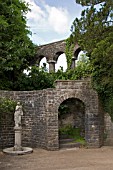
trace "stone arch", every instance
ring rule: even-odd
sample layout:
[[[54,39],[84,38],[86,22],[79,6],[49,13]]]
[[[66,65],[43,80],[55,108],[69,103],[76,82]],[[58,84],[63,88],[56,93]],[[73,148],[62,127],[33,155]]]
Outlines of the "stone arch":
[[[66,41],[64,40],[60,40],[62,41],[53,42],[48,44],[42,45],[40,45],[37,49],[37,53],[35,57],[34,61],[31,62],[32,65],[32,63],[34,64],[38,63],[38,65],[41,59],[43,55],[44,56],[45,56],[47,61],[50,66],[49,65],[49,69],[50,73],[52,70],[54,73],[55,69],[55,64],[58,59],[58,58],[61,53],[65,53]],[[75,64],[74,64],[80,50],[80,48],[78,44],[76,43],[75,42],[74,52],[73,50],[73,55],[72,68],[76,67],[75,66]]]
[[[49,101],[49,97],[47,107],[48,108],[47,113],[47,148],[51,150],[58,149],[59,149],[59,137],[58,128],[59,130],[58,123],[58,109],[61,103],[66,100],[70,98],[78,99],[84,103],[85,109],[85,138],[87,145],[87,147],[100,147],[102,144],[102,133],[103,133],[100,125],[101,123],[102,118],[101,117],[98,104],[99,104],[98,97],[97,93],[93,90],[90,87],[87,83],[85,85],[85,82],[81,81],[58,81],[58,85],[57,83],[56,88],[57,96],[56,93],[52,93],[51,96],[55,95],[53,98],[53,101]]]
[[[87,102],[86,97],[85,97],[80,93],[76,93],[70,92],[72,93],[65,94],[62,96],[60,96],[57,100],[56,105],[56,109],[57,111],[59,107],[62,102],[70,98],[73,98],[78,99],[84,103],[86,109],[86,111],[88,107],[89,109],[89,104]]]
[[[46,57],[42,57],[42,59],[40,61],[38,66],[41,68],[42,68],[46,71],[48,71],[49,67],[49,63],[48,65]]]
[[[49,115],[47,126],[47,149],[52,150],[60,149],[59,148],[59,134],[58,130],[59,132],[58,121],[58,109],[60,105],[63,101],[68,100],[70,98],[78,99],[84,103],[86,109],[88,107],[88,103],[87,105],[86,101],[81,94],[77,93],[76,96],[72,91],[71,93],[69,92],[66,93],[62,95],[59,95],[59,96],[52,106],[53,107],[49,107],[48,110]],[[55,128],[51,129],[51,123],[54,122],[54,127]],[[51,113],[52,110],[55,113]],[[86,111],[85,112],[86,114]]]
[[[58,109],[61,103],[71,98],[74,98],[76,101],[76,99],[81,101],[84,105],[85,107],[85,111],[84,109],[85,113],[85,122],[88,122],[88,120],[90,116],[88,116],[89,114],[89,110],[90,112],[92,105],[91,107],[87,101],[87,97],[83,95],[81,95],[83,94],[79,92],[79,93],[70,92],[66,94],[64,94],[64,95],[59,97],[57,100],[56,104],[55,102],[56,108],[56,110],[55,108],[57,115],[57,122],[58,120]],[[85,124],[85,139],[88,145],[87,135],[88,137],[89,132],[87,131],[88,127],[88,124]],[[59,132],[57,136],[58,142],[58,148],[59,146]],[[92,112],[91,116],[95,115],[93,113]],[[56,128],[59,129],[59,127]]]
[[[63,51],[59,51],[57,52],[56,53],[54,59],[57,63],[57,61],[60,55],[64,53]]]
[[[56,63],[55,64],[55,71],[56,71],[61,68],[59,67],[62,67],[64,72],[67,68],[67,63],[66,54],[62,51],[60,51],[56,53],[55,58]]]
[[[43,55],[40,55],[37,61],[37,63],[39,66],[41,61],[44,57],[47,58]],[[47,60],[47,59],[46,58],[46,60]]]
[[[79,46],[74,52],[74,57],[76,61],[78,58],[79,53],[81,50],[81,48]]]

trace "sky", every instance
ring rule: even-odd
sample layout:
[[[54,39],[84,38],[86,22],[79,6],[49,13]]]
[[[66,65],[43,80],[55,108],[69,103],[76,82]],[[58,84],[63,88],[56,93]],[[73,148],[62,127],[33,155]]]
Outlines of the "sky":
[[[76,17],[80,17],[81,11],[82,11],[82,7],[80,5],[76,4],[75,0],[24,0],[30,4],[31,13],[30,11],[27,15],[27,25],[29,26],[31,33],[32,31],[32,36],[30,37],[35,44],[40,45],[46,44],[48,43],[57,41],[62,40],[68,38],[71,33],[70,31],[72,23]]]
[[[28,25],[31,32],[32,32],[31,39],[36,45],[41,45],[46,44],[57,41],[63,40],[67,38],[68,38],[71,33],[71,26],[73,22],[76,17],[80,17],[81,12],[83,9],[81,5],[76,4],[75,0],[25,0],[25,2],[30,4],[30,6],[29,6],[31,10],[26,16],[27,18],[27,25]],[[55,67],[57,71],[60,66],[61,66],[65,69],[64,70],[67,68],[66,59],[65,55],[63,53],[63,56],[59,57],[58,61]],[[43,61],[41,61],[41,65],[42,67],[43,63],[46,63],[46,59],[43,59]]]

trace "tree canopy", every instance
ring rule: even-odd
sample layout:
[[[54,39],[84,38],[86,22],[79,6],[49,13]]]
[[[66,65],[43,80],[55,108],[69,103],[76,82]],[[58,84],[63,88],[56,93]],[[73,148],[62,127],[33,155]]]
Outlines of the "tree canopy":
[[[25,14],[29,11],[28,4],[21,0],[1,0],[0,5],[0,53],[0,74],[1,80],[0,84],[1,88],[9,89],[13,87],[14,87],[14,83],[22,73],[25,68],[27,68],[35,54],[35,46],[32,42],[28,36],[30,33],[29,29],[27,27]]]
[[[80,19],[76,18],[73,23],[73,29],[72,36],[74,37],[73,40],[76,41],[81,45],[82,49],[86,50],[88,53],[90,55],[92,51],[96,46],[98,42],[107,37],[108,37],[109,32],[113,32],[113,1],[111,0],[106,0],[108,1],[100,0],[104,3],[98,3],[98,7],[97,4],[97,2],[100,2],[100,1],[94,0],[90,1],[85,0],[81,0],[80,3],[81,5],[83,1],[87,6],[87,3],[84,2],[95,2],[96,1],[96,3],[92,3],[91,4],[91,6],[82,11]],[[94,4],[95,4],[97,5],[95,6]]]
[[[108,111],[111,115],[113,119],[113,1],[111,0],[76,0],[76,2],[82,5],[87,7],[86,9],[82,11],[80,19],[76,18],[73,23],[73,29],[70,38],[72,42],[78,42],[78,43],[81,47],[81,48],[87,52],[87,56],[89,56],[91,63],[93,67],[93,71],[92,75],[93,83],[94,88],[97,90],[104,104],[106,111]]]
[[[98,4],[106,1],[106,2],[110,0],[75,0],[76,2],[77,3],[82,5],[83,6],[89,6]]]

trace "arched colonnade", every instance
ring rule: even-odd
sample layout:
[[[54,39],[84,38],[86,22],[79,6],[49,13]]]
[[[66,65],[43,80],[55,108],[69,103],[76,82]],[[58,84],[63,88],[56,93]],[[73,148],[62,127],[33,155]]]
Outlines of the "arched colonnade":
[[[65,53],[66,43],[66,41],[64,40],[56,42],[55,42],[48,44],[39,46],[37,50],[37,53],[35,59],[35,64],[37,64],[39,66],[41,60],[45,57],[47,62],[49,65],[49,72],[55,72],[55,64],[56,64],[58,59],[61,54]],[[77,60],[79,52],[81,51],[80,46],[79,48],[78,44],[75,44],[75,48],[74,46],[72,61],[71,68],[75,68],[75,61]]]

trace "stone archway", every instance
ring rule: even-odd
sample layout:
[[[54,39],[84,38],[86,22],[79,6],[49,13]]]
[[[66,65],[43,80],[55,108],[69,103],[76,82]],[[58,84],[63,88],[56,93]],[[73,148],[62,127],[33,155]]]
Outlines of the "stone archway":
[[[103,120],[99,107],[99,102],[97,93],[92,89],[89,81],[57,81],[56,84],[56,89],[54,92],[54,96],[53,100],[49,101],[50,95],[48,98],[47,106],[48,110],[47,115],[47,148],[51,150],[58,149],[59,147],[58,121],[58,109],[61,103],[66,100],[70,98],[73,98],[78,99],[84,103],[85,107],[85,138],[87,145],[87,147],[99,147],[102,145],[103,139],[103,133],[101,124],[102,125],[103,124],[102,120]],[[53,96],[53,94],[51,91],[51,96]]]
[[[95,117],[95,112],[94,114],[92,113],[93,114],[88,113],[92,110],[90,109],[93,108],[92,104],[87,102],[88,100],[88,96],[84,96],[79,90],[79,93],[76,93],[76,90],[75,92],[73,88],[73,91],[68,92],[68,90],[63,96],[58,99],[57,112],[58,115],[58,109],[61,103],[71,98],[77,99],[78,100],[82,102],[83,103],[84,103],[85,108],[84,112],[85,111],[84,115],[85,115],[84,119],[85,123],[85,140],[89,148],[90,147],[94,145],[95,137],[95,132],[93,130],[92,125],[93,127],[94,123],[93,119],[95,119],[97,121]],[[94,147],[98,145],[99,146],[99,135],[96,140],[98,141],[96,144],[95,142],[95,146]],[[58,148],[60,147],[59,144],[59,131],[58,134]],[[97,110],[97,120],[98,118],[99,114],[98,112],[98,108]],[[99,127],[94,127],[95,129],[96,132],[96,128],[98,129]],[[91,141],[91,137],[92,139],[92,144]],[[91,122],[90,120],[91,118]],[[94,134],[92,133],[94,132]],[[93,140],[94,138],[94,142]],[[58,128],[59,130],[59,127]]]
[[[107,121],[105,127],[104,126],[104,114],[100,106],[97,92],[92,89],[90,80],[86,79],[88,80],[78,80],[74,81],[70,80],[60,80],[56,81],[55,88],[46,89],[37,91],[16,91],[18,92],[12,91],[2,91],[0,92],[1,96],[8,97],[16,101],[21,101],[25,109],[24,112],[23,121],[22,119],[23,125],[23,132],[22,136],[23,140],[23,144],[32,147],[38,147],[45,148],[49,150],[55,150],[59,149],[59,145],[58,124],[58,109],[60,105],[63,101],[67,100],[70,98],[78,99],[84,103],[85,107],[85,138],[87,143],[87,147],[94,147],[96,148],[102,146],[104,141],[105,141],[104,136],[104,130],[109,130],[110,128],[110,133],[112,132],[111,125]],[[12,141],[12,139],[11,135],[13,131],[8,130],[9,126],[2,134],[1,139],[3,139],[6,144],[4,147],[9,147]],[[111,138],[111,143],[112,141],[112,136],[111,136],[107,133],[109,135],[107,139],[108,141],[110,136]],[[7,138],[9,142],[7,144]],[[2,129],[3,131],[3,126]]]

